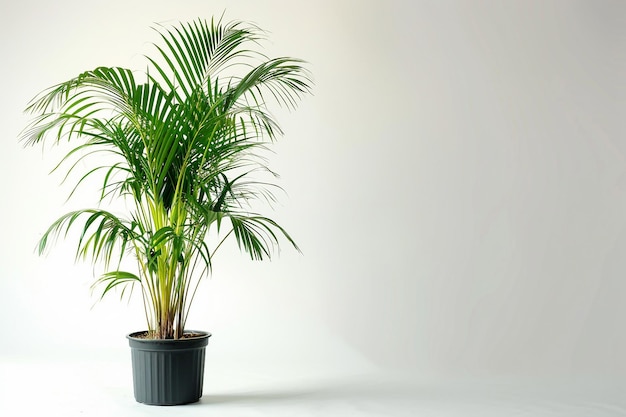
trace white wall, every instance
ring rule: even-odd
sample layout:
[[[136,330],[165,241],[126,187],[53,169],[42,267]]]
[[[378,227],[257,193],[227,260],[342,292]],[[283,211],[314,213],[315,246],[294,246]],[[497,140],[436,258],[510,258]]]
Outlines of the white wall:
[[[294,361],[324,362],[409,369],[416,373],[569,374],[601,373],[625,375],[626,318],[626,142],[624,70],[626,4],[620,1],[278,1],[131,1],[85,2],[64,0],[52,3],[26,1],[0,5],[0,45],[4,92],[0,105],[3,144],[0,159],[4,239],[0,240],[2,349],[7,353],[25,350],[30,336],[42,334],[47,344],[63,349],[95,348],[97,342],[123,345],[122,335],[143,325],[139,307],[108,300],[90,309],[96,298],[89,298],[90,266],[72,264],[71,244],[62,245],[46,259],[36,258],[32,248],[49,222],[82,200],[64,206],[65,188],[56,187],[61,177],[46,175],[58,154],[20,148],[15,139],[27,120],[21,113],[28,100],[41,89],[98,65],[118,65],[142,69],[141,54],[154,35],[148,28],[152,23],[218,15],[226,8],[226,18],[252,20],[270,32],[269,51],[308,59],[316,79],[315,93],[294,113],[278,112],[287,136],[276,148],[275,166],[288,193],[275,217],[296,237],[304,252],[303,257],[287,250],[274,262],[255,266],[226,251],[213,279],[203,287],[192,325],[214,331],[214,341],[255,359],[291,357]],[[70,332],[76,328],[94,337],[84,342]]]

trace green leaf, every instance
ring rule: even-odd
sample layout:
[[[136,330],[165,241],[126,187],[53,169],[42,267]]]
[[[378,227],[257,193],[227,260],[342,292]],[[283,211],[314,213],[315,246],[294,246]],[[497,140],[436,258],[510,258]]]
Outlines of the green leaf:
[[[136,275],[132,273],[123,271],[112,271],[104,274],[95,282],[92,288],[99,286],[104,286],[103,290],[100,297],[101,299],[111,290],[116,287],[121,286],[133,285],[136,283],[140,283],[141,279]],[[124,293],[122,292],[122,298]]]

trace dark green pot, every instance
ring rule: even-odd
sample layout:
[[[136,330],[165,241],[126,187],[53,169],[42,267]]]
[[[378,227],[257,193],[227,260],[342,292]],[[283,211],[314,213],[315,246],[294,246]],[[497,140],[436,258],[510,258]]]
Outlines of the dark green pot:
[[[145,339],[136,337],[146,332],[137,332],[127,335],[131,349],[132,361],[134,395],[137,402],[152,405],[178,405],[196,402],[202,397],[205,356],[205,348],[211,335],[207,332],[195,331],[188,331],[196,336],[177,340],[163,339]]]

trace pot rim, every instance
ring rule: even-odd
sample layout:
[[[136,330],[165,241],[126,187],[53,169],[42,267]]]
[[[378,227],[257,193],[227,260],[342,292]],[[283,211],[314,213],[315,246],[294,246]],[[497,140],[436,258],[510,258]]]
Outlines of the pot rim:
[[[183,334],[194,334],[194,336],[183,339],[148,339],[135,336],[149,332],[147,330],[135,331],[128,334],[125,336],[129,339],[138,340],[154,341],[171,342],[175,342],[183,340],[187,340],[205,338],[211,337],[211,333],[206,331],[186,329]]]
[[[205,331],[187,330],[184,332],[197,334],[197,336],[181,339],[148,339],[136,337],[136,335],[142,334],[146,332],[146,330],[141,331],[137,331],[126,335],[131,348],[147,348],[151,349],[160,347],[165,348],[176,348],[180,349],[202,347],[207,346],[209,337],[211,337],[211,333]]]

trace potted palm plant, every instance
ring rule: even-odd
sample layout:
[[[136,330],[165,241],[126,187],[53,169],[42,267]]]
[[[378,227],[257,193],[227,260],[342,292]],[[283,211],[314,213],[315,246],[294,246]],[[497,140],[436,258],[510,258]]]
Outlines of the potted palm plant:
[[[21,136],[26,145],[67,142],[70,148],[57,167],[78,178],[72,194],[88,179],[100,174],[99,200],[96,207],[69,212],[52,223],[39,242],[38,249],[41,254],[58,238],[76,229],[76,257],[103,266],[103,272],[94,282],[104,296],[116,288],[122,291],[138,287],[145,307],[147,329],[127,335],[132,352],[135,400],[150,404],[180,404],[194,402],[201,398],[205,349],[210,333],[186,329],[186,322],[200,280],[211,272],[213,256],[225,241],[234,239],[241,250],[257,261],[271,257],[282,239],[298,249],[290,235],[276,221],[255,212],[250,203],[259,199],[274,200],[273,182],[260,179],[260,171],[272,175],[263,156],[269,144],[283,133],[267,108],[268,99],[291,108],[311,89],[311,78],[304,62],[290,57],[269,58],[254,49],[265,36],[259,28],[249,23],[199,19],[169,27],[156,26],[159,41],[154,44],[154,54],[146,56],[146,72],[136,72],[121,67],[97,67],[39,93],[25,109],[34,117]],[[110,198],[123,202],[124,209],[118,212],[101,207]]]

